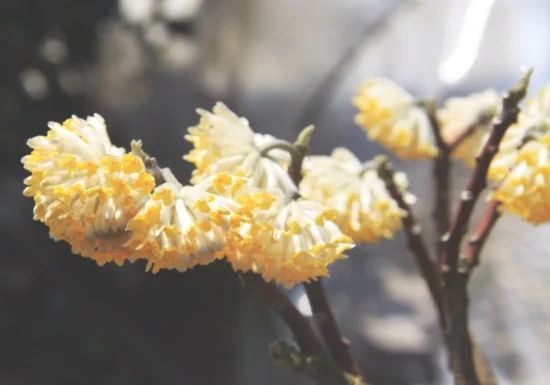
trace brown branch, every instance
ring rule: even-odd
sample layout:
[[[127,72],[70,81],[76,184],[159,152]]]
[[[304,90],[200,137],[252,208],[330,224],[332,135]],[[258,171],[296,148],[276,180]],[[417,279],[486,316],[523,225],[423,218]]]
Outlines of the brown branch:
[[[454,140],[447,144],[448,149],[450,154],[454,150],[468,138],[477,128],[481,122],[478,121],[473,124],[470,125],[459,134]]]
[[[466,139],[472,134],[480,127],[486,126],[490,124],[494,116],[490,114],[482,114],[477,117],[476,121],[471,124],[464,129],[459,135],[447,144],[450,154]]]
[[[248,272],[241,275],[245,286],[252,288],[258,292],[265,300],[273,311],[278,314],[281,318],[288,326],[292,333],[301,352],[307,356],[314,356],[322,353],[323,349],[309,322],[292,303],[285,294],[280,291],[273,282],[267,283],[261,276]]]
[[[449,147],[443,138],[440,125],[436,115],[436,104],[434,100],[425,100],[417,102],[425,109],[430,122],[436,145],[440,151],[449,152]]]
[[[486,176],[490,164],[497,152],[500,143],[508,127],[516,122],[520,109],[518,105],[525,96],[530,77],[532,71],[528,71],[523,77],[518,86],[509,91],[504,97],[502,103],[502,111],[499,116],[494,118],[490,130],[490,135],[481,152],[477,159],[477,164],[473,172],[470,180],[466,188],[462,193],[461,200],[454,220],[449,230],[443,238],[443,261],[448,267],[449,271],[456,271],[458,267],[459,253],[462,238],[466,234],[469,222],[478,198],[487,185]]]
[[[495,224],[501,216],[501,213],[499,209],[500,203],[496,201],[491,201],[485,210],[483,215],[475,230],[473,232],[466,247],[464,254],[465,259],[466,259],[472,267],[479,266],[480,256],[484,246]]]
[[[474,358],[475,346],[472,341],[469,328],[469,300],[467,290],[470,273],[470,261],[459,258],[463,238],[467,231],[471,216],[478,198],[487,185],[486,176],[490,164],[498,150],[501,141],[508,127],[516,122],[520,109],[518,105],[525,96],[532,71],[530,70],[522,78],[518,85],[505,95],[502,102],[502,110],[498,117],[493,118],[488,139],[477,159],[477,163],[470,180],[462,194],[460,203],[452,225],[442,240],[441,260],[445,271],[444,275],[447,325],[445,335],[450,355],[450,361],[455,380],[455,385],[479,385],[494,382],[494,378],[490,375],[487,381],[481,378],[480,373],[489,369],[480,367],[479,362],[477,368]]]
[[[439,122],[436,115],[436,106],[434,101],[426,101],[421,103],[426,110],[431,126],[432,130],[439,152],[434,161],[434,166],[433,170],[435,203],[433,214],[436,227],[436,233],[438,237],[437,246],[438,256],[442,247],[440,239],[443,234],[449,229],[451,221],[451,203],[450,201],[452,188],[450,174],[452,164],[450,158],[452,149],[443,139]]]
[[[356,376],[361,376],[359,368],[352,356],[349,350],[349,342],[342,334],[340,330],[327,298],[321,278],[318,279],[304,285],[312,310],[315,322],[318,326],[330,352],[332,358],[337,365],[343,370]]]
[[[335,317],[329,304],[327,299],[322,280],[320,279],[304,285],[314,314],[314,319],[322,334],[329,349],[331,355],[336,364],[345,371],[359,377],[361,376],[359,368],[349,350],[349,341],[343,335],[340,330]]]
[[[404,228],[408,238],[408,246],[416,260],[437,309],[441,324],[444,325],[444,319],[445,315],[443,290],[440,270],[434,260],[430,255],[430,252],[423,239],[421,231],[421,227],[415,217],[412,208],[405,201],[403,195],[395,183],[393,169],[386,157],[382,156],[376,159],[377,165],[377,170],[381,179],[385,182],[387,190],[391,196],[397,203],[400,208],[406,212],[403,222]]]
[[[349,342],[342,334],[340,330],[327,298],[322,281],[321,276],[315,280],[304,284],[307,296],[317,324],[329,350],[331,357],[342,370],[360,378],[361,374],[359,368],[352,356],[349,350]],[[296,186],[300,184],[302,177],[301,171],[303,159],[308,154],[309,144],[313,131],[313,126],[309,126],[302,130],[293,146],[300,156],[292,156],[291,164],[289,167],[291,177]]]
[[[369,385],[362,378],[343,372],[334,362],[324,355],[309,357],[305,356],[292,347],[281,341],[274,341],[269,346],[270,353],[276,365],[283,368],[291,369],[310,380],[317,385]]]
[[[436,232],[438,237],[437,246],[438,253],[442,250],[442,245],[441,238],[449,228],[451,221],[451,191],[452,187],[450,174],[451,168],[450,154],[446,151],[440,151],[438,156],[434,161],[434,166],[433,170],[435,195],[435,205],[433,215],[436,226]]]

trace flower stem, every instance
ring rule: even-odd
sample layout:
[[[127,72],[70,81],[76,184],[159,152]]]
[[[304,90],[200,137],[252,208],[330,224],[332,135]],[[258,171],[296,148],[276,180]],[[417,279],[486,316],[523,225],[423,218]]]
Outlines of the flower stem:
[[[316,322],[329,350],[331,356],[334,361],[340,368],[346,372],[356,376],[360,376],[359,367],[351,355],[348,347],[349,343],[342,335],[327,298],[320,276],[317,280],[304,284],[306,292],[316,320]],[[279,149],[287,151],[291,156],[291,163],[289,167],[289,174],[296,186],[299,186],[302,176],[301,170],[304,157],[308,154],[309,144],[313,130],[313,126],[307,126],[299,135],[297,140],[294,144],[284,141],[279,141],[261,150],[261,155],[267,155],[267,153],[273,149]]]
[[[295,145],[287,141],[282,140],[278,140],[273,143],[267,146],[260,151],[261,156],[268,156],[269,152],[275,149],[286,151],[291,157],[291,163],[288,172],[291,178],[294,182],[297,187],[301,178],[301,168],[304,155]]]
[[[305,284],[306,291],[313,313],[315,322],[318,326],[330,352],[332,358],[337,365],[346,372],[357,376],[361,376],[359,368],[352,356],[349,350],[349,342],[342,334],[340,330],[327,298],[322,280],[320,278]]]
[[[472,268],[476,266],[480,263],[480,256],[484,246],[497,221],[501,217],[501,213],[499,209],[500,203],[496,201],[491,201],[485,210],[480,221],[471,236],[465,250],[465,258],[471,264]]]
[[[441,127],[436,115],[436,107],[434,102],[431,101],[422,103],[427,113],[435,140],[439,152],[434,161],[433,169],[435,204],[433,215],[436,227],[436,233],[438,237],[437,246],[438,256],[442,246],[441,238],[445,232],[449,229],[451,221],[451,201],[450,203],[452,185],[451,184],[451,170],[452,164],[450,158],[452,147],[445,142],[442,136]]]
[[[291,331],[301,352],[307,356],[313,356],[322,353],[323,349],[314,332],[309,321],[302,315],[285,294],[280,291],[273,282],[267,284],[261,276],[248,272],[241,275],[245,286],[252,288],[258,292],[265,300],[273,311],[278,314],[287,325]]]
[[[444,299],[441,274],[437,264],[431,256],[428,248],[422,236],[421,226],[416,219],[413,210],[406,202],[402,194],[394,181],[394,172],[388,160],[385,156],[376,157],[377,170],[380,177],[385,183],[388,191],[392,198],[396,201],[398,205],[406,214],[403,219],[403,225],[408,238],[408,246],[416,260],[419,268],[428,288],[436,307],[440,320],[441,325],[445,325],[445,316]]]

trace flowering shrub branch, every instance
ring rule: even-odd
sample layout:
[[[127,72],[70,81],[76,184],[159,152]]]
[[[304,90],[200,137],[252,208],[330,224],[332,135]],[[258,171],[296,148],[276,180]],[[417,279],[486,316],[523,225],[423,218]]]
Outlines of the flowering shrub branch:
[[[241,275],[244,285],[257,291],[264,299],[273,311],[280,316],[283,321],[287,324],[294,337],[302,355],[310,357],[319,355],[323,353],[323,349],[309,321],[299,311],[284,293],[281,292],[274,283],[268,283],[263,280],[261,276],[248,272]]]
[[[435,184],[434,189],[436,203],[434,207],[433,215],[436,226],[436,233],[441,237],[450,226],[451,208],[450,202],[452,185],[451,184],[451,155],[453,147],[445,142],[441,130],[441,126],[436,115],[436,105],[434,101],[430,101],[423,104],[429,119],[436,145],[439,151],[434,161],[433,175]],[[442,245],[438,242],[438,251]]]
[[[469,262],[469,265],[473,268],[479,265],[481,253],[485,244],[489,237],[497,221],[502,215],[500,208],[500,203],[496,201],[491,201],[487,206],[478,224],[470,237],[464,253],[465,255],[465,260]]]
[[[312,309],[315,322],[318,326],[323,336],[329,350],[331,356],[334,361],[342,370],[355,376],[360,377],[360,371],[358,366],[350,352],[349,347],[349,342],[342,334],[328,301],[322,280],[320,279],[304,284],[307,295]]]
[[[470,274],[471,260],[461,259],[460,252],[463,236],[467,233],[469,222],[478,198],[487,185],[487,173],[490,165],[508,128],[517,121],[517,117],[520,111],[519,104],[526,95],[532,71],[530,69],[523,77],[517,87],[513,88],[503,97],[501,114],[494,119],[489,136],[477,160],[477,164],[466,188],[462,193],[460,203],[452,225],[442,240],[442,255],[440,259],[444,265],[444,277],[447,306],[447,326],[445,332],[450,353],[452,366],[456,385],[474,385],[483,384],[479,377],[474,360],[474,346],[470,336],[468,315],[469,301],[467,293],[467,286]]]
[[[394,170],[384,155],[363,163],[346,148],[335,148],[329,156],[308,154],[314,126],[305,127],[294,143],[254,132],[245,118],[238,116],[221,102],[210,111],[199,109],[200,121],[184,136],[194,147],[184,158],[195,165],[190,185],[184,186],[168,168],[161,168],[155,159],[143,151],[141,140],[131,142],[131,152],[111,144],[104,119],[97,114],[85,120],[74,116],[61,124],[51,122],[47,134],[28,140],[32,152],[21,160],[29,173],[24,194],[35,200],[34,218],[46,224],[53,239],[71,244],[73,252],[94,260],[99,264],[145,261],[147,271],[175,270],[182,272],[223,258],[241,278],[244,285],[257,291],[291,331],[298,349],[278,340],[269,346],[275,364],[291,369],[320,385],[366,385],[328,300],[321,277],[328,276],[331,263],[348,258],[345,253],[359,243],[371,243],[390,238],[403,227],[409,246],[431,295],[444,333],[455,385],[496,385],[491,366],[470,335],[468,285],[473,267],[479,264],[481,251],[499,217],[506,212],[538,225],[550,220],[550,85],[544,89],[522,109],[519,104],[525,96],[532,71],[528,71],[517,86],[503,96],[490,90],[460,98],[450,98],[439,110],[434,102],[418,102],[397,84],[385,79],[367,79],[352,102],[360,110],[355,119],[369,137],[404,159],[434,159],[436,198],[434,218],[441,240],[435,252],[426,244],[412,207],[417,198],[409,192],[407,175]],[[450,167],[456,158],[474,170],[453,217],[450,210]],[[277,284],[287,287],[303,283],[313,312],[313,323],[298,310]],[[475,204],[488,186],[490,202],[467,244],[463,245]],[[317,327],[324,341],[323,345],[313,327]]]
[[[318,278],[319,279],[304,283],[305,290],[311,306],[315,322],[319,328],[328,348],[330,354],[336,365],[342,370],[355,376],[360,377],[360,370],[349,350],[349,342],[342,334],[327,298],[322,279]],[[309,143],[314,130],[313,126],[308,126],[299,134],[297,140],[292,146],[295,149],[289,152],[293,154],[289,168],[289,172],[295,184],[299,186],[302,179],[302,163],[309,150]]]
[[[526,94],[532,70],[529,70],[524,76],[516,88],[512,89],[504,97],[502,103],[502,112],[493,122],[489,137],[477,159],[477,165],[473,171],[471,178],[461,196],[461,200],[454,221],[444,237],[442,241],[444,246],[442,251],[443,255],[442,261],[450,272],[459,271],[459,254],[460,246],[463,236],[468,232],[468,225],[476,203],[481,193],[487,185],[487,174],[490,165],[499,148],[500,143],[509,127],[516,122],[520,110],[519,103],[522,101]]]
[[[441,324],[445,326],[445,319],[444,300],[441,273],[435,260],[430,254],[430,251],[423,239],[421,226],[415,218],[412,208],[405,200],[402,193],[398,188],[394,180],[395,179],[394,172],[391,165],[386,157],[380,156],[377,160],[377,169],[380,176],[384,181],[392,197],[406,213],[403,219],[404,229],[407,234],[408,240],[408,246],[416,260],[437,309]]]
[[[369,385],[366,381],[360,377],[348,373],[343,371],[324,355],[312,357],[305,356],[293,347],[282,341],[274,341],[269,345],[269,349],[276,365],[280,367],[294,370],[297,373],[309,379],[314,383],[318,385]]]

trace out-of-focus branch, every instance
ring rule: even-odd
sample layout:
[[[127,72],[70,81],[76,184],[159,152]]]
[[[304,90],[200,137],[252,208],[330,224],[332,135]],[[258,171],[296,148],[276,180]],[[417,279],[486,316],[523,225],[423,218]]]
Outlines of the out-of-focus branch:
[[[362,378],[345,373],[338,367],[326,355],[320,355],[313,357],[309,357],[305,356],[294,348],[282,341],[275,341],[269,345],[269,350],[274,361],[277,366],[290,369],[307,378],[317,385],[368,385]]]
[[[456,137],[451,141],[447,143],[448,148],[450,153],[451,153],[467,139],[470,135],[474,133],[476,129],[480,126],[485,126],[490,124],[492,119],[492,115],[481,114],[483,115],[478,116],[475,122],[464,128],[464,130]]]
[[[445,330],[447,344],[449,349],[451,366],[455,380],[455,385],[483,385],[496,382],[491,374],[486,380],[480,376],[481,372],[491,373],[490,368],[480,366],[480,360],[476,362],[474,356],[475,348],[469,331],[469,299],[467,293],[467,289],[470,273],[471,261],[464,259],[460,260],[460,251],[463,238],[466,233],[476,202],[487,184],[487,172],[491,162],[498,151],[499,145],[508,127],[516,122],[520,110],[519,104],[526,94],[532,70],[529,70],[522,78],[518,85],[505,95],[502,102],[502,110],[498,117],[494,117],[490,130],[490,135],[480,154],[477,159],[477,163],[466,189],[462,192],[461,199],[455,218],[449,230],[442,239],[441,260],[443,262],[446,304],[446,317],[448,324]]]
[[[403,195],[395,183],[394,178],[394,172],[391,165],[385,156],[379,156],[376,160],[378,174],[385,183],[388,191],[392,197],[406,214],[403,220],[404,228],[408,238],[408,246],[410,250],[415,258],[433,299],[437,309],[441,324],[444,325],[444,319],[445,315],[444,306],[444,299],[441,275],[438,265],[430,255],[430,252],[423,239],[420,225],[415,218],[413,210],[406,202]]]
[[[315,334],[308,319],[302,315],[285,294],[280,291],[273,282],[267,284],[261,276],[249,272],[242,274],[243,283],[247,286],[254,289],[262,296],[273,311],[278,314],[287,325],[291,331],[302,354],[309,356],[315,356],[321,354],[323,351],[322,347]]]
[[[480,261],[480,256],[484,246],[495,224],[501,216],[501,213],[499,209],[500,203],[496,201],[491,201],[485,210],[477,226],[471,235],[467,246],[464,253],[464,258],[468,261],[472,268],[478,265]]]
[[[448,150],[449,148],[449,153],[453,153],[451,152],[458,147],[466,139],[474,132],[480,123],[481,122],[474,122],[476,123],[472,124],[464,129],[454,140],[447,144]]]
[[[439,122],[436,115],[436,106],[434,101],[427,101],[422,103],[425,109],[429,119],[436,144],[438,148],[439,152],[434,161],[433,169],[435,204],[433,215],[436,227],[436,233],[438,237],[437,247],[438,253],[441,249],[442,245],[440,238],[450,228],[451,207],[450,196],[452,187],[450,175],[452,163],[450,158],[452,149],[443,139]]]
[[[468,225],[476,203],[481,193],[485,188],[487,184],[486,175],[491,162],[496,154],[500,143],[508,127],[516,122],[520,110],[519,104],[526,94],[527,89],[532,71],[530,69],[521,80],[518,86],[509,91],[504,97],[502,111],[499,116],[494,118],[493,122],[490,129],[490,135],[481,152],[477,159],[477,164],[473,171],[472,175],[466,189],[462,192],[461,199],[455,218],[449,230],[443,240],[443,261],[451,272],[458,269],[459,255],[459,251],[462,239],[468,229]]]
[[[355,376],[361,377],[360,371],[358,366],[351,354],[349,348],[349,342],[342,334],[340,330],[327,298],[321,278],[305,284],[305,288],[313,313],[315,321],[319,328],[334,361],[341,369]]]

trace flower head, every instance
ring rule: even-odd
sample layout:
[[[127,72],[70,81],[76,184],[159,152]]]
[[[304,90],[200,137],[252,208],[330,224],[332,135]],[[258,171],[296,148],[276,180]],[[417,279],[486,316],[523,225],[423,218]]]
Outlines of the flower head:
[[[26,187],[24,194],[35,199],[34,218],[46,224],[50,230],[50,235],[53,239],[68,241],[73,247],[73,251],[94,259],[101,264],[110,261],[121,263],[129,256],[130,251],[120,247],[127,235],[124,231],[128,222],[138,211],[146,201],[154,185],[154,179],[147,173],[142,159],[131,153],[126,155],[124,149],[113,146],[110,141],[103,118],[97,114],[84,120],[74,116],[61,124],[50,122],[47,136],[39,136],[32,138],[27,142],[33,151],[22,159],[25,168],[32,173],[25,180]]]
[[[253,226],[244,229],[249,234],[247,246],[234,250],[230,250],[227,255],[235,270],[246,271],[250,270],[260,274],[267,281],[273,280],[288,287],[298,282],[306,282],[321,276],[328,276],[328,266],[336,260],[345,258],[344,252],[354,247],[352,240],[343,234],[333,221],[337,212],[311,200],[300,199],[291,201],[285,205],[273,215],[257,220]]]
[[[448,143],[453,141],[467,130],[473,129],[472,133],[461,142],[453,152],[453,157],[462,160],[467,167],[472,168],[475,166],[475,160],[480,150],[480,146],[489,128],[491,120],[497,115],[501,107],[501,96],[495,91],[490,89],[479,93],[475,93],[464,97],[451,98],[447,100],[443,108],[438,111],[438,118],[441,128],[443,139]]]
[[[374,166],[368,163],[363,165],[348,149],[338,148],[333,151],[331,156],[311,156],[306,158],[304,166],[305,176],[300,185],[300,193],[305,197],[320,202],[329,207],[336,209],[338,213],[335,222],[345,234],[352,238],[356,242],[375,242],[381,238],[392,238],[394,234],[401,226],[401,220],[405,214],[391,197],[384,182],[379,176]],[[412,194],[405,192],[408,184],[405,173],[395,173],[395,182],[404,192],[407,201],[413,202],[415,198]]]
[[[148,267],[155,272],[163,268],[184,271],[198,264],[204,265],[223,257],[229,243],[233,247],[239,247],[238,239],[241,228],[253,220],[257,211],[268,210],[277,198],[267,193],[253,189],[245,179],[231,176],[227,174],[219,174],[208,178],[196,185],[183,187],[174,183],[166,183],[155,188],[150,198],[137,215],[129,221],[127,229],[132,235],[125,247],[135,250],[133,258],[148,259]]]
[[[550,85],[543,88],[535,98],[528,101],[526,108],[520,112],[517,123],[508,129],[499,147],[499,151],[490,166],[488,173],[490,179],[497,184],[491,198],[502,203],[503,210],[520,216],[524,219],[535,224],[539,224],[550,221]]]
[[[386,79],[373,78],[367,80],[359,90],[358,94],[353,100],[354,105],[360,110],[356,117],[356,123],[363,127],[371,139],[379,142],[402,158],[428,158],[436,156],[438,151],[428,117],[423,109],[416,105],[411,95],[394,83]]]
[[[289,153],[275,149],[266,154],[262,154],[262,149],[278,141],[271,135],[254,133],[246,119],[236,115],[222,103],[217,103],[211,112],[200,109],[197,111],[201,117],[199,124],[188,129],[189,134],[184,137],[194,145],[194,149],[188,154],[183,157],[196,165],[191,182],[194,184],[208,176],[226,172],[240,176],[253,178],[254,183],[258,188],[277,189],[287,193],[296,191],[296,187],[286,172],[286,168],[290,161]]]

